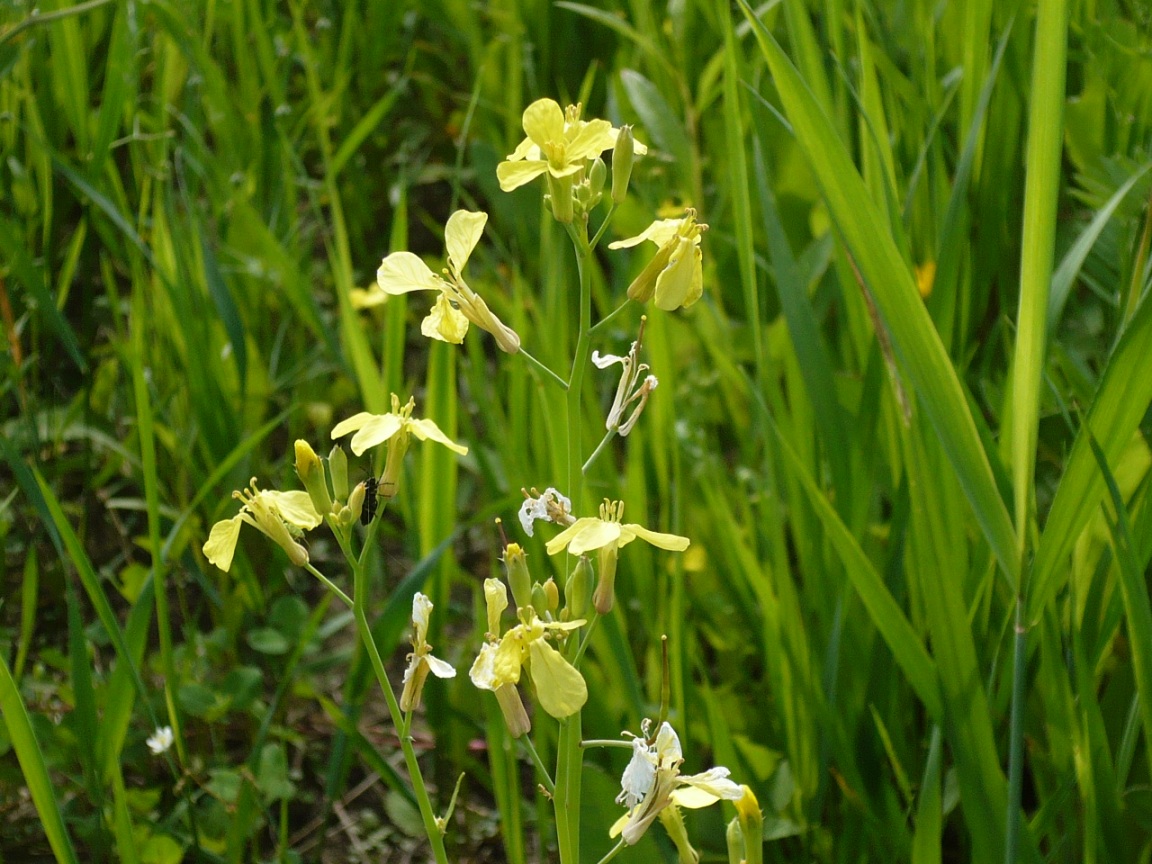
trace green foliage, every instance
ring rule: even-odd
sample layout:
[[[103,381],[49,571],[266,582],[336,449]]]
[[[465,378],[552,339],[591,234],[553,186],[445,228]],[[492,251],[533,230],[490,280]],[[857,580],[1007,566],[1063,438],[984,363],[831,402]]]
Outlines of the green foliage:
[[[495,705],[465,674],[485,633],[481,582],[501,569],[493,517],[526,549],[534,578],[564,580],[564,558],[545,554],[551,525],[525,539],[514,519],[522,487],[560,486],[598,444],[617,380],[588,365],[573,397],[481,333],[454,347],[421,337],[422,293],[360,311],[352,301],[391,250],[441,258],[445,218],[460,206],[491,214],[469,281],[545,367],[563,372],[580,351],[625,354],[640,322],[634,303],[577,344],[580,275],[588,281],[593,324],[614,312],[649,254],[605,247],[691,205],[704,223],[704,300],[684,312],[648,311],[643,357],[661,381],[632,435],[610,442],[574,492],[584,516],[603,495],[625,499],[630,519],[693,539],[682,557],[632,545],[622,554],[615,609],[593,628],[583,669],[590,694],[581,729],[532,733],[545,762],[583,738],[614,738],[660,711],[665,634],[671,708],[691,771],[726,764],[764,808],[765,861],[1010,860],[1145,860],[1152,852],[1148,575],[1152,546],[1150,498],[1152,22],[1140,4],[1065,4],[786,1],[775,4],[398,0],[394,2],[99,0],[8,4],[0,11],[0,436],[0,709],[0,859],[113,861],[373,860],[397,848],[424,855],[420,812],[351,613],[262,535],[243,533],[229,574],[209,565],[200,550],[212,524],[237,512],[228,494],[256,475],[266,487],[293,488],[291,442],[301,437],[326,454],[333,422],[406,393],[470,454],[414,449],[364,568],[364,623],[393,683],[400,680],[412,594],[425,591],[438,608],[427,640],[462,673],[429,686],[411,734],[438,815],[465,773],[445,839],[453,861],[549,859],[548,807]],[[649,148],[597,253],[578,262],[535,188],[500,193],[494,167],[520,140],[523,107],[545,95],[635,128]],[[604,855],[627,750],[588,749],[580,800],[585,857]],[[719,861],[731,807],[685,813],[696,845]],[[344,560],[338,544],[314,533],[307,551],[319,571]],[[618,860],[676,859],[663,834]],[[176,743],[157,757],[145,739],[167,725]],[[352,484],[384,467],[352,457]]]

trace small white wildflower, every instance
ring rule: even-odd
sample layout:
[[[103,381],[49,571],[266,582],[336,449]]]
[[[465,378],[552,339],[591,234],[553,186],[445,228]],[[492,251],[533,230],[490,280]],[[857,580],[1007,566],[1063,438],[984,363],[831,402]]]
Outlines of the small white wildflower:
[[[174,735],[171,726],[158,727],[153,735],[146,739],[146,743],[152,754],[157,756],[163,754],[170,748],[174,741]]]
[[[539,520],[553,522],[566,527],[575,521],[571,514],[571,501],[565,496],[553,487],[549,487],[541,494],[534,488],[530,492],[524,490],[525,498],[519,512],[519,519],[524,530],[530,537],[534,535],[534,521]]]

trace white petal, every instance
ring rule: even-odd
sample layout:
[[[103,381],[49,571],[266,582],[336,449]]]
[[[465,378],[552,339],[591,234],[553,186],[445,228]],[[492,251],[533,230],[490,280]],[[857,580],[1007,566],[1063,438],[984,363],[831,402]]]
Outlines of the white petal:
[[[428,654],[425,658],[430,670],[433,674],[442,679],[446,679],[455,677],[457,671],[449,663]]]
[[[643,738],[637,738],[632,741],[633,755],[621,778],[622,793],[616,799],[618,803],[624,803],[630,808],[637,805],[651,788],[655,778],[656,768],[652,754]]]
[[[422,593],[418,592],[413,596],[412,611],[412,622],[417,642],[423,644],[426,640],[430,617],[433,605],[429,598]]]
[[[623,363],[627,358],[623,356],[613,355],[608,354],[604,355],[600,355],[598,351],[593,350],[591,359],[592,363],[599,368],[604,369],[616,363]]]

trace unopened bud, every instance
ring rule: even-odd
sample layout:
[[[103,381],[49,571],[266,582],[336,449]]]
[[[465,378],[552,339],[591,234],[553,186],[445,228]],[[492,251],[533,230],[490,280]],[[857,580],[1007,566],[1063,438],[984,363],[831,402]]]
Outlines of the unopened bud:
[[[332,492],[336,499],[342,501],[346,500],[349,492],[348,477],[348,466],[347,457],[340,445],[335,445],[329,454],[328,463],[329,474],[332,485]]]
[[[744,859],[748,864],[761,864],[763,856],[763,815],[755,795],[746,784],[741,787],[743,793],[742,797],[734,802],[738,815],[740,827],[743,835]]]
[[[590,603],[590,591],[592,584],[593,569],[590,561],[587,557],[582,555],[574,567],[565,584],[565,607],[571,620],[584,618]]]
[[[533,604],[532,591],[532,582],[527,563],[525,554],[520,544],[510,543],[504,549],[504,561],[507,571],[508,583],[513,593],[513,600],[517,608]]]
[[[699,864],[699,855],[691,845],[680,808],[676,806],[670,806],[660,810],[659,817],[667,833],[676,846],[678,857],[678,864]]]
[[[531,594],[532,606],[540,615],[544,615],[548,609],[549,598],[543,585],[537,582],[532,587]]]
[[[559,606],[559,588],[551,577],[544,583],[543,588],[547,602],[546,608],[552,613],[555,614]]]
[[[298,476],[308,492],[314,508],[322,516],[328,516],[332,511],[332,502],[328,489],[323,464],[309,443],[299,438],[295,443],[295,466]]]
[[[593,207],[600,202],[601,195],[607,179],[607,168],[603,160],[598,155],[593,161],[588,174],[587,184],[590,196],[590,207]]]
[[[626,199],[631,172],[634,161],[635,145],[631,125],[626,125],[620,128],[613,151],[612,183],[611,196],[613,204],[620,204]]]
[[[360,482],[352,491],[348,498],[347,507],[347,514],[348,524],[351,524],[360,519],[363,509],[367,491],[365,482]]]

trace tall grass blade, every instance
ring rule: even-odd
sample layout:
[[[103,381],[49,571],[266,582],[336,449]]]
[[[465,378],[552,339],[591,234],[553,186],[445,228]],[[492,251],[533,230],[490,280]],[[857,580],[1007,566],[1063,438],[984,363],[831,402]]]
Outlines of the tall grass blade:
[[[59,864],[78,864],[78,858],[64,824],[63,818],[46,765],[29,716],[4,656],[0,652],[0,713],[6,725],[11,742],[47,839]]]

